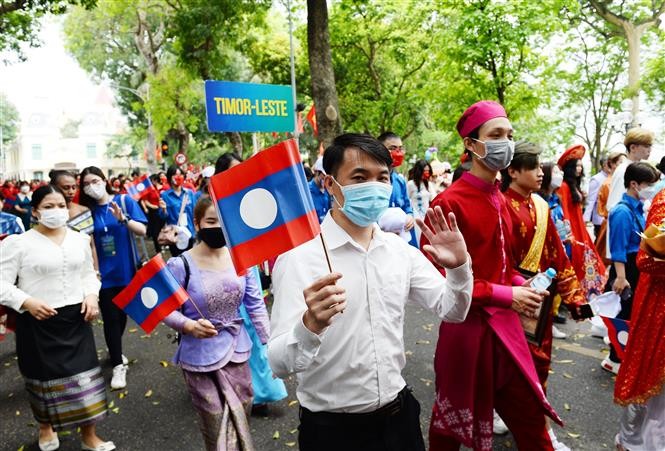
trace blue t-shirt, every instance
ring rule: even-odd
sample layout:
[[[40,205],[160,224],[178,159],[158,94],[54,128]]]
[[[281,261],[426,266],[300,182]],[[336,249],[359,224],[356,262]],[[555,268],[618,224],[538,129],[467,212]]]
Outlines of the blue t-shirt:
[[[19,225],[20,218],[12,214],[0,211],[0,236],[5,235],[20,234],[24,231],[20,224]]]
[[[321,191],[313,178],[309,183],[309,188],[310,192],[317,214],[320,223],[322,222],[327,213],[330,208],[331,202],[330,196],[326,190]]]
[[[131,234],[127,226],[118,222],[114,216],[110,204],[98,205],[92,209],[94,224],[94,238],[102,281],[101,288],[124,287],[130,282],[136,272],[135,259],[132,255]],[[125,197],[126,216],[132,220],[147,224],[147,220],[142,210],[136,201],[127,195],[115,195],[112,200],[122,208],[121,196]]]
[[[392,194],[391,194],[389,207],[398,207],[403,210],[407,214],[413,216],[413,211],[410,200],[408,196],[407,185],[404,177],[395,171],[393,169],[390,174],[392,189]],[[410,231],[411,237],[409,244],[415,247],[419,247],[415,235],[415,226]]]
[[[642,202],[624,193],[620,202],[613,207],[609,214],[609,243],[611,258],[612,261],[627,263],[627,254],[637,253],[639,249],[641,238],[637,233],[643,231],[645,226],[645,221]]]
[[[194,226],[194,217],[193,213],[194,207],[201,193],[196,193],[184,187],[178,196],[172,188],[160,194],[166,205],[166,215],[164,215],[161,209],[159,209],[160,215],[166,220],[166,224],[173,225],[178,225],[178,217],[181,207],[184,193],[187,193],[188,200],[183,212],[187,219],[187,227],[193,238],[196,234]]]

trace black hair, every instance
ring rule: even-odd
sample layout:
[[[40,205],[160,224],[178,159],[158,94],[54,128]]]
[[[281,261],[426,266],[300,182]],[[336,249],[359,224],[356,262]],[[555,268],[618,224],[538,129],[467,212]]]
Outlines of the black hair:
[[[428,180],[423,180],[422,177],[426,167],[429,171],[432,176],[433,172],[431,165],[426,161],[421,159],[417,161],[411,171],[410,177],[414,182],[419,191],[422,183],[429,190],[429,184]]]
[[[469,171],[471,168],[472,164],[470,160],[464,162],[457,166],[453,173],[451,184],[457,181],[464,173]]]
[[[382,133],[376,138],[379,142],[385,143],[386,140],[391,139],[401,139],[398,135],[391,131],[386,131]]]
[[[133,170],[131,173],[131,177],[135,177],[139,176],[140,172],[137,170]]]
[[[155,183],[161,183],[159,174],[151,174],[149,177],[150,181],[154,184]]]
[[[554,163],[550,162],[545,162],[541,164],[541,168],[543,172],[543,177],[541,185],[541,188],[538,193],[544,198],[547,197],[547,192],[550,188]]]
[[[665,174],[665,156],[663,157],[662,157],[660,161],[656,166],[656,167],[661,173]]]
[[[539,165],[539,155],[525,152],[520,152],[522,153],[515,154],[508,168],[501,170],[501,191],[505,192],[513,181],[509,173],[509,169],[513,169],[519,171],[536,169]]]
[[[566,182],[569,186],[573,203],[579,204],[583,202],[584,198],[581,191],[581,182],[584,175],[583,170],[581,175],[577,176],[577,163],[580,159],[572,159],[567,161],[562,169],[564,182]]]
[[[313,179],[314,174],[311,168],[307,165],[303,165],[303,168],[307,181],[311,181],[312,177]]]
[[[482,125],[481,125],[469,133],[467,136],[468,137],[475,140],[478,140],[479,136],[479,130]],[[471,161],[475,155],[468,149],[464,146],[463,147],[463,154],[467,154],[468,156],[468,161],[471,162]]]
[[[95,166],[90,166],[83,169],[80,174],[79,181],[79,204],[87,207],[91,210],[97,205],[97,201],[86,194],[83,188],[83,182],[87,174],[91,174],[99,176],[105,183],[106,192],[109,194],[114,194],[108,181],[101,169]]]
[[[76,181],[76,177],[72,172],[65,170],[54,169],[49,172],[50,184],[56,185],[59,183],[59,179],[63,177],[70,177],[75,179]]]
[[[172,181],[172,177],[177,174],[176,173],[179,169],[184,176],[184,173],[180,167],[175,165],[170,165],[172,166],[169,166],[166,173],[167,179],[167,180],[170,184]]]
[[[62,190],[56,186],[51,184],[47,184],[38,188],[33,192],[31,200],[31,204],[33,211],[38,209],[39,206],[45,197],[50,194],[55,193],[62,195],[66,202],[66,198]]]
[[[645,182],[651,184],[657,182],[660,177],[658,170],[646,162],[634,162],[627,167],[624,176],[624,187],[629,189],[630,182],[634,181],[640,184]]]
[[[217,174],[226,171],[230,166],[233,161],[243,162],[243,158],[239,154],[235,152],[228,152],[221,155],[217,160],[215,164],[215,174]]]
[[[3,195],[1,191],[0,193],[0,201],[4,202],[6,198],[5,199],[4,193]]]
[[[347,133],[335,137],[332,144],[325,150],[323,157],[323,165],[325,173],[335,176],[339,168],[343,163],[346,150],[351,147],[357,148],[363,153],[377,162],[386,166],[390,169],[392,165],[392,159],[388,150],[382,142],[367,134]]]

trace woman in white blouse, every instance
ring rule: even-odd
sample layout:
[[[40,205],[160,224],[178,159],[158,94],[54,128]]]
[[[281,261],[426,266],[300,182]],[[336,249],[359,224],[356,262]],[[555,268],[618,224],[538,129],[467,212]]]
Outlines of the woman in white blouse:
[[[418,160],[410,172],[410,176],[407,185],[407,191],[413,211],[414,218],[424,219],[428,210],[430,201],[435,196],[433,196],[429,181],[433,173],[431,165],[424,160]],[[419,243],[421,233],[419,228],[416,228],[416,237]]]
[[[58,450],[59,440],[55,431],[72,426],[80,426],[83,450],[109,451],[115,449],[113,442],[105,442],[97,436],[95,423],[107,415],[107,403],[104,380],[98,362],[92,329],[89,322],[97,317],[99,310],[97,298],[100,283],[93,268],[89,237],[65,227],[69,218],[65,197],[57,187],[47,185],[37,189],[32,196],[33,213],[39,224],[24,234],[10,236],[0,243],[0,303],[18,312],[16,324],[16,344],[19,368],[24,379],[34,417],[39,423],[39,449],[43,450]]]

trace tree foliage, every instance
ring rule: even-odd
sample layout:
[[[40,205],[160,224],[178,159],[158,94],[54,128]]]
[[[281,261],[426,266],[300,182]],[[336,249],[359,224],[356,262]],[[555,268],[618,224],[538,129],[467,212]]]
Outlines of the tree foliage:
[[[10,144],[17,138],[20,127],[20,117],[17,109],[9,100],[5,94],[0,92],[0,126],[2,129],[2,144],[6,146],[6,145]]]

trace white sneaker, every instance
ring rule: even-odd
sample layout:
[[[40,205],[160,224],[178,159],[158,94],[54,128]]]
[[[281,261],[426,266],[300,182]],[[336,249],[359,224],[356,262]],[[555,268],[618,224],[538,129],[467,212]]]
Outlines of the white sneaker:
[[[610,346],[611,342],[609,338],[609,337],[605,336],[607,337],[603,337],[603,342],[604,340],[605,345]]]
[[[571,451],[571,449],[563,443],[559,442],[554,433],[552,429],[549,429],[548,431],[551,442],[554,449],[554,450],[559,451]]]
[[[122,355],[122,364],[124,365],[128,365],[129,362],[127,357],[123,354]]]
[[[553,324],[552,328],[552,332],[553,338],[558,339],[563,339],[567,338],[567,334],[561,331],[555,326]]]
[[[113,373],[110,385],[112,389],[116,390],[118,389],[122,389],[126,387],[126,378],[127,366],[122,364],[114,367],[113,369]]]
[[[496,411],[493,411],[493,433],[499,435],[503,435],[507,433],[508,432],[508,428]]]
[[[614,374],[618,374],[620,367],[620,365],[622,364],[611,361],[609,358],[605,358],[601,363],[601,367],[605,370]]]
[[[603,338],[608,335],[607,327],[603,327],[592,324],[591,326],[590,333],[593,337],[602,338]]]

